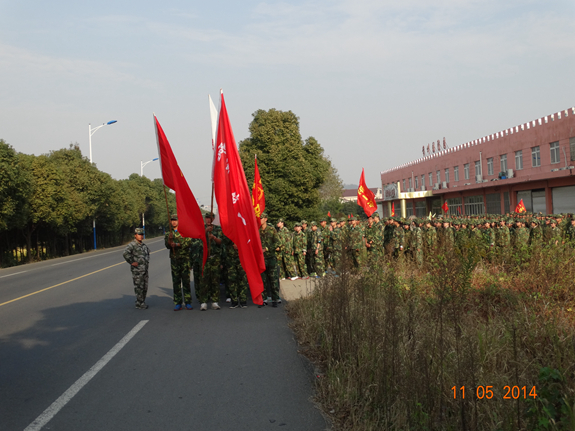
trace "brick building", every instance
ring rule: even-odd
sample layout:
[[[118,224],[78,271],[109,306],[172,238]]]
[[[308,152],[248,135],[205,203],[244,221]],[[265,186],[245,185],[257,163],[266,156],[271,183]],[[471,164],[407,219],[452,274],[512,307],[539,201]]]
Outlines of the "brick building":
[[[432,213],[441,215],[443,202],[447,201],[450,214],[503,214],[514,210],[518,202],[522,199],[527,210],[546,214],[575,212],[575,107],[497,132],[452,148],[448,148],[426,155],[419,159],[381,172],[383,195],[382,199],[384,216],[390,216],[393,201],[396,215],[407,217],[411,215],[422,217]]]

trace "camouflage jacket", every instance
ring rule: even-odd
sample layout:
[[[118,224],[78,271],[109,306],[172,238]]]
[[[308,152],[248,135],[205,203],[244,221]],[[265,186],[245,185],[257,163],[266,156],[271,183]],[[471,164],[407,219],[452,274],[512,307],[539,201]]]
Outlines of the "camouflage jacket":
[[[165,237],[165,245],[170,251],[170,259],[186,260],[190,260],[190,252],[191,240],[188,238],[183,238],[176,228],[171,232],[173,232],[173,238],[172,240],[175,245],[176,246],[172,248],[169,243],[169,238],[170,232],[166,232]]]
[[[135,262],[137,262],[139,266],[131,266],[131,270],[134,272],[146,272],[148,269],[150,257],[149,249],[145,243],[139,243],[135,239],[129,243],[125,250],[123,254],[124,259],[131,265]]]
[[[293,237],[293,246],[294,254],[303,254],[307,249],[307,239],[305,235],[302,231],[298,232],[294,232]]]
[[[279,238],[277,233],[275,229],[271,226],[267,225],[265,229],[260,228],[260,231],[259,231],[263,254],[265,259],[277,256],[276,255],[276,248],[278,248],[280,244]]]

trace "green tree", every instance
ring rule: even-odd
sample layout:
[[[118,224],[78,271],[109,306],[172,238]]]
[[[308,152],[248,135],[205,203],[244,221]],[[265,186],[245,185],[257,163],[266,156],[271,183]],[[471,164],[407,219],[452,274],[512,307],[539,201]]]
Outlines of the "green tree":
[[[239,150],[249,186],[253,185],[254,171],[254,162],[256,154],[265,194],[266,210],[272,220],[282,217],[292,222],[304,219],[317,219],[320,215],[320,189],[329,172],[331,163],[324,155],[324,150],[315,138],[310,137],[303,142],[299,128],[299,119],[293,112],[270,109],[269,111],[259,110],[253,114],[253,119],[249,127],[250,137],[240,142]]]
[[[0,140],[0,231],[8,229],[18,224],[20,219],[22,210],[26,204],[27,195],[29,191],[29,172],[22,168],[18,155],[14,149],[8,144],[4,140]]]

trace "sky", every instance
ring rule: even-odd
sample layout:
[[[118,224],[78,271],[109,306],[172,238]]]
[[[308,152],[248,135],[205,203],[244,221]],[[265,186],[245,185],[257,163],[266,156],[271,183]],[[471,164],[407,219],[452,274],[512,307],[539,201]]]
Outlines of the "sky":
[[[299,117],[302,138],[316,137],[346,184],[357,184],[363,167],[369,188],[381,186],[380,171],[420,158],[422,146],[445,139],[450,147],[575,106],[575,2],[568,0],[551,1],[509,0],[418,0],[250,1],[100,1],[96,2],[0,0],[0,137],[20,152],[39,155],[78,143],[84,155],[89,156],[88,129],[114,119],[117,123],[99,129],[92,137],[93,162],[118,180],[140,172],[140,164],[158,156],[152,117],[155,112],[195,196],[203,204],[210,204],[211,134],[208,94],[217,102],[222,88],[237,143],[249,136],[249,122],[257,109],[292,111]],[[160,178],[158,161],[144,167],[145,177]]]

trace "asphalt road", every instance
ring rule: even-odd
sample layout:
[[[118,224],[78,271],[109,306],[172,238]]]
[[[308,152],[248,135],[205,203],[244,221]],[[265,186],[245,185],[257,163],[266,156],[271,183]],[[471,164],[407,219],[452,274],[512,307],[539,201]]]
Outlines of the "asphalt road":
[[[104,250],[12,268],[0,270],[0,430],[181,430],[326,430],[329,426],[311,400],[313,392],[313,370],[305,358],[300,356],[283,307],[259,309],[250,302],[248,308],[199,311],[199,304],[194,301],[194,310],[174,312],[168,254],[160,238],[146,241],[152,252],[147,310],[134,309],[134,296],[129,267],[122,257],[123,247]]]

